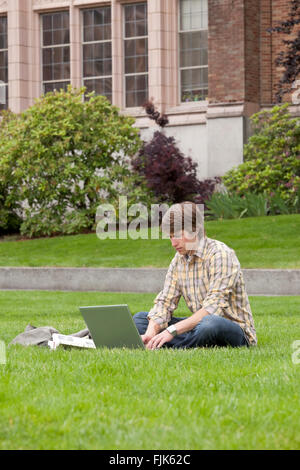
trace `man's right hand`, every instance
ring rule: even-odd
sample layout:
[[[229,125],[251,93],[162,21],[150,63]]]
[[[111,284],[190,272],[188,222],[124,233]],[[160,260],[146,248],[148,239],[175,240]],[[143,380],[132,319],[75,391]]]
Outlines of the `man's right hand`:
[[[149,341],[161,331],[160,326],[154,321],[150,319],[149,322],[148,327],[145,333],[146,334],[141,335],[142,340],[145,346],[146,346]]]
[[[151,340],[151,336],[144,334],[145,335],[141,335],[142,340],[144,344],[144,345],[148,345],[146,344]]]

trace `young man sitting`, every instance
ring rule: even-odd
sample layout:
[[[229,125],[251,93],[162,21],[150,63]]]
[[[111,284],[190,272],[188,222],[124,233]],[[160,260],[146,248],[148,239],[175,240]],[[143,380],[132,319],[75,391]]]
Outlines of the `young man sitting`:
[[[172,205],[164,216],[162,222],[162,231],[169,234],[173,248],[177,251],[168,269],[163,289],[156,297],[154,307],[148,312],[138,312],[133,318],[144,343],[149,350],[158,349],[162,347],[179,348],[186,348],[220,346],[229,346],[233,347],[248,346],[257,344],[256,332],[240,264],[234,251],[222,242],[206,237],[203,225],[203,218],[199,209],[196,204],[189,202]],[[182,295],[192,315],[184,319],[173,317],[173,313],[177,307]]]

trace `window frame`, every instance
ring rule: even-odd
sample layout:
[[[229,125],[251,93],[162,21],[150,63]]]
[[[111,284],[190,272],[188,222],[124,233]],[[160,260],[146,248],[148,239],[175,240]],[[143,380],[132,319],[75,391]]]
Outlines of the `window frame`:
[[[105,79],[110,78],[112,83],[111,88],[111,102],[113,105],[113,76],[114,72],[113,67],[113,52],[112,21],[112,4],[111,3],[107,4],[102,4],[98,6],[88,6],[84,8],[80,8],[80,17],[81,39],[81,80],[82,86],[85,86],[84,83],[85,80],[92,80]],[[111,42],[111,54],[112,70],[111,75],[100,76],[86,77],[84,75],[84,55],[83,53],[84,45],[93,44],[99,44],[106,43]],[[84,12],[98,9],[102,8],[110,8],[111,18],[111,24],[110,22],[111,30],[111,38],[107,40],[92,41],[84,42]],[[105,94],[101,96],[106,96]]]
[[[71,38],[70,15],[70,9],[58,10],[41,12],[39,13],[40,33],[40,59],[41,81],[41,95],[44,95],[46,93],[44,87],[45,84],[58,83],[67,83],[67,85],[71,85],[72,81],[71,68]],[[44,81],[43,78],[44,69],[43,56],[43,50],[46,49],[59,48],[63,47],[69,47],[69,53],[70,61],[69,59],[70,71],[70,77],[68,80],[64,79],[58,80],[48,80]],[[63,13],[67,12],[69,16],[69,43],[56,45],[44,46],[43,41],[43,16],[48,15],[52,15],[58,13]]]
[[[142,1],[129,1],[122,4],[122,18],[121,16],[122,28],[122,79],[123,93],[122,106],[124,110],[133,110],[133,112],[140,109],[140,106],[134,106],[126,107],[126,77],[131,76],[147,76],[148,86],[148,96],[149,94],[149,38],[148,15],[148,1],[146,0]],[[138,39],[147,39],[147,49],[148,69],[147,73],[143,72],[129,74],[125,74],[125,40],[136,40]],[[125,36],[125,7],[128,6],[138,5],[140,4],[145,4],[147,8],[147,32],[148,32],[147,36],[138,36],[127,38]]]
[[[182,33],[190,33],[202,31],[208,31],[208,24],[206,29],[181,30],[181,10],[180,6],[181,0],[178,0],[177,4],[178,8],[178,19],[177,23],[178,27],[178,31],[177,35],[178,39],[178,49],[177,53],[178,67],[178,101],[180,105],[200,104],[200,105],[206,103],[206,99],[202,100],[192,101],[187,102],[181,100],[182,94],[181,70],[191,70],[202,69],[206,68],[208,71],[208,65],[203,66],[199,66],[181,67],[180,62],[181,64],[181,59],[180,54],[181,56],[180,38]],[[210,0],[207,0],[207,4],[208,2]],[[207,89],[208,92],[208,86]]]
[[[3,67],[7,69],[7,82],[2,82],[4,83],[5,93],[5,103],[0,103],[0,106],[4,106],[0,110],[0,112],[9,109],[9,72],[8,43],[8,18],[7,14],[0,14],[0,18],[5,18],[6,20],[6,46],[8,46],[4,49],[0,49],[0,52],[6,53],[7,57],[7,66]]]

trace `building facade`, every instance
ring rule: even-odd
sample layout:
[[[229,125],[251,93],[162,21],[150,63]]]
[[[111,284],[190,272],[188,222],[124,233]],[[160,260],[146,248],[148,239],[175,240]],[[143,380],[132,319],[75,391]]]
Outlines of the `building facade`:
[[[59,0],[0,0],[0,55],[1,109],[8,107],[18,114],[34,103],[35,98],[48,91],[66,87],[70,84],[75,87],[86,86],[87,90],[104,95],[124,112],[134,116],[143,136],[148,138],[156,127],[145,115],[142,105],[148,98],[153,98],[158,109],[170,118],[165,133],[175,136],[183,152],[197,161],[200,179],[221,174],[243,161],[243,146],[251,132],[249,117],[260,109],[271,107],[275,100],[275,86],[282,74],[275,65],[275,59],[282,48],[282,35],[270,35],[266,30],[287,16],[289,9],[288,0]],[[290,111],[295,115],[300,115],[299,102],[286,95],[286,100],[294,102]]]

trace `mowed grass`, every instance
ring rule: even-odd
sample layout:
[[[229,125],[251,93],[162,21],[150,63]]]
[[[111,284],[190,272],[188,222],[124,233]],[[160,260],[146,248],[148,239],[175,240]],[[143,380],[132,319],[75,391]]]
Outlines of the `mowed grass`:
[[[3,243],[0,243],[0,266],[33,266],[108,267],[167,267],[174,253],[169,240],[160,240],[151,239],[145,231],[141,233],[149,239],[115,239],[99,240],[95,234],[69,236],[20,241],[12,241],[13,237],[2,238]],[[205,225],[208,237],[222,241],[235,250],[243,268],[300,268],[300,214],[250,218],[230,220],[208,221]]]
[[[46,348],[13,346],[7,349],[7,365],[0,365],[0,388],[0,449],[269,449],[300,449],[300,407],[299,402],[300,366],[292,363],[293,342],[300,339],[300,297],[250,297],[259,341],[258,347],[237,349],[227,348],[146,351],[118,349],[112,350],[63,350],[51,351]],[[30,323],[39,326],[51,325],[68,334],[83,328],[84,324],[78,312],[78,305],[128,303],[132,313],[150,308],[153,302],[154,294],[79,293],[27,291],[1,291],[0,337],[7,344]],[[181,302],[177,315],[187,315],[187,308]]]

